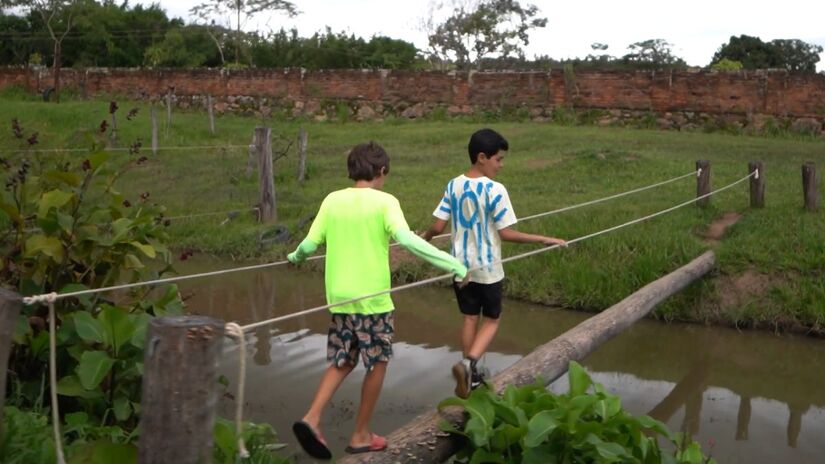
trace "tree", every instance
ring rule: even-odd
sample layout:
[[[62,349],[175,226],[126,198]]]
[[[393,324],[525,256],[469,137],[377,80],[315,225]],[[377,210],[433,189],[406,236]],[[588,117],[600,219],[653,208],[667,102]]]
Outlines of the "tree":
[[[535,5],[522,6],[518,0],[454,0],[452,14],[436,27],[432,15],[425,27],[429,30],[428,41],[433,54],[444,60],[454,58],[459,68],[466,68],[474,63],[479,70],[484,58],[489,55],[496,54],[503,58],[515,55],[522,58],[524,54],[522,47],[529,44],[529,30],[545,27],[548,19],[537,17],[539,10]]]
[[[74,26],[75,14],[80,0],[0,0],[0,7],[6,8],[13,7],[18,7],[40,16],[52,40],[54,49],[53,70],[53,82],[55,101],[59,103],[60,87],[60,76],[62,43]]]
[[[628,46],[631,52],[623,57],[622,61],[634,67],[649,68],[664,68],[685,67],[686,63],[680,58],[674,55],[671,48],[673,46],[664,39],[650,39],[635,43]]]
[[[776,68],[785,69],[792,72],[816,72],[816,65],[820,59],[819,55],[823,50],[822,46],[807,43],[797,39],[777,39],[766,43],[759,38],[745,35],[741,35],[738,37],[732,36],[728,43],[722,45],[715,54],[711,62],[712,66],[725,59],[741,62],[744,69],[767,69]]]
[[[242,37],[241,30],[242,24],[251,16],[257,13],[268,11],[282,11],[287,13],[290,17],[299,14],[294,4],[287,0],[208,0],[192,8],[190,12],[199,18],[203,21],[207,21],[217,16],[223,18],[228,18],[230,14],[235,16],[235,64],[240,64],[240,46]],[[208,23],[214,25],[214,21]],[[242,14],[244,18],[242,22]]]

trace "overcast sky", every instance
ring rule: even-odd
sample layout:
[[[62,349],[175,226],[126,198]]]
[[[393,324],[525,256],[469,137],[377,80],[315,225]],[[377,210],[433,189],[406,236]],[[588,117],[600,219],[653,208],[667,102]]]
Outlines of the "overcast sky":
[[[538,6],[542,15],[548,19],[547,27],[531,32],[527,56],[548,55],[557,59],[587,56],[591,51],[591,43],[600,42],[609,45],[608,53],[614,56],[625,55],[627,45],[647,39],[662,38],[672,44],[676,55],[686,60],[689,65],[703,66],[708,64],[717,48],[733,35],[745,34],[759,37],[765,41],[776,39],[798,39],[825,46],[825,0],[792,0],[765,2],[737,0],[695,0],[684,2],[670,2],[659,0],[603,0],[577,1],[521,0],[522,5],[533,3]],[[301,14],[293,18],[277,15],[259,15],[248,22],[244,29],[263,31],[297,28],[301,36],[308,36],[329,26],[336,32],[346,31],[365,38],[380,35],[406,40],[423,49],[427,47],[427,38],[420,25],[428,15],[433,0],[294,0]],[[171,15],[189,19],[188,9],[204,0],[159,0],[160,5]],[[825,70],[825,54],[823,54],[817,70]]]

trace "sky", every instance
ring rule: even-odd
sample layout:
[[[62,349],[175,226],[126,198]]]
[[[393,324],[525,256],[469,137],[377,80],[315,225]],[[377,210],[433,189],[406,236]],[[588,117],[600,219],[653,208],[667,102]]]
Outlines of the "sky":
[[[709,63],[715,51],[733,35],[745,34],[759,37],[766,42],[775,39],[799,39],[825,47],[825,0],[789,0],[768,3],[756,0],[694,0],[687,2],[668,2],[660,0],[581,0],[575,1],[521,0],[521,5],[534,4],[548,20],[547,27],[530,32],[530,44],[525,48],[528,59],[538,55],[547,55],[556,59],[583,57],[592,52],[591,43],[598,42],[609,45],[607,53],[614,56],[625,55],[629,44],[649,39],[663,38],[672,45],[673,52],[692,66],[704,66]],[[266,32],[272,30],[296,28],[301,36],[309,36],[329,25],[334,32],[347,32],[366,38],[378,34],[411,42],[421,49],[427,48],[427,35],[421,25],[430,15],[434,0],[293,0],[301,13],[292,19],[280,14],[259,14],[244,25],[245,30]],[[204,0],[156,0],[170,15],[190,19],[188,9]],[[825,52],[818,64],[818,71],[825,71]],[[447,5],[453,0],[440,0]]]

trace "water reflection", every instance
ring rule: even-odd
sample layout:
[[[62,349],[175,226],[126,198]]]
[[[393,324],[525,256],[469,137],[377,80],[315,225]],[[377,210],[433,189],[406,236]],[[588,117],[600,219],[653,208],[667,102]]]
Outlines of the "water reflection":
[[[825,431],[825,344],[821,340],[678,324],[667,325],[644,320],[582,362],[598,382],[622,397],[623,404],[634,414],[648,414],[667,423],[672,430],[688,431],[706,446],[710,438],[717,442],[712,454],[721,462],[771,463],[776,462],[823,462],[825,443],[820,439]],[[391,363],[374,425],[382,433],[398,427],[451,394],[453,386],[448,367],[460,357],[458,342],[460,321],[451,290],[429,287],[393,296],[398,309],[396,360]],[[249,337],[246,416],[250,419],[272,423],[290,444],[289,424],[307,408],[324,366],[327,314],[321,313],[255,330]],[[272,270],[264,272],[230,275],[183,285],[184,293],[193,292],[187,303],[190,310],[243,324],[281,315],[324,303],[323,279],[320,274]],[[588,315],[508,301],[502,329],[483,363],[492,373],[499,372],[541,344],[585,319]],[[326,415],[324,427],[333,447],[342,450],[353,422],[352,412],[359,393],[360,381],[350,379],[343,385]],[[228,378],[235,379],[236,353],[230,343],[221,369]],[[565,391],[566,379],[559,379],[550,388]],[[222,413],[230,417],[232,404],[226,400]]]

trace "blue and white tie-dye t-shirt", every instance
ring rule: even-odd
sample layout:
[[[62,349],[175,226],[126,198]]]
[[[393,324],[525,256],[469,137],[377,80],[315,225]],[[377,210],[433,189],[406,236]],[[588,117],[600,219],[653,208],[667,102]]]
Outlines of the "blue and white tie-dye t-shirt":
[[[498,231],[515,224],[517,220],[506,189],[503,185],[486,177],[472,178],[460,175],[449,182],[442,199],[433,214],[437,218],[450,222],[452,239],[451,253],[470,270],[470,281],[485,284],[496,283],[504,278],[503,266],[499,262],[501,258],[501,242]]]

